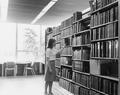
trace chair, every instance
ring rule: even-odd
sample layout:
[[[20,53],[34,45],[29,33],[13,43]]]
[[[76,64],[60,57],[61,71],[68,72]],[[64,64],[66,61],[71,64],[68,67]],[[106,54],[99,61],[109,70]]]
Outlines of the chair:
[[[16,64],[13,62],[6,62],[5,65],[5,76],[7,76],[7,72],[10,71],[14,71],[14,76],[16,76]]]
[[[31,63],[27,63],[24,69],[24,75],[27,76],[27,71],[30,70],[33,76],[34,74],[35,76],[35,73],[32,62]]]

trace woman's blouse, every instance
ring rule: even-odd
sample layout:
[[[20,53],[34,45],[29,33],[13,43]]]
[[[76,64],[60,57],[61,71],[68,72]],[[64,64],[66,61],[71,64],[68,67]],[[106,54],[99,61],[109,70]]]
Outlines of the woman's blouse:
[[[46,53],[46,57],[50,58],[48,59],[51,60],[55,60],[56,58],[57,51],[54,47],[53,49],[47,48]]]

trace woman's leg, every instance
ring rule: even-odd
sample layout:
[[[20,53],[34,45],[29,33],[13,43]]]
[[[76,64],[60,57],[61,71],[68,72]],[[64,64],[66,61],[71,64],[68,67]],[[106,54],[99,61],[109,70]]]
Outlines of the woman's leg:
[[[48,81],[45,81],[45,93],[47,93],[47,90],[49,83]]]
[[[49,84],[49,93],[52,94],[52,89],[53,81],[50,81]]]

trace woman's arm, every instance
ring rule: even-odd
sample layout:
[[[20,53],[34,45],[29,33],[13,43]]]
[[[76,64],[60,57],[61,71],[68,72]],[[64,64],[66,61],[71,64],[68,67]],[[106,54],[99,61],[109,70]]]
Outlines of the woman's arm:
[[[65,47],[64,45],[60,50],[59,49],[57,53],[61,53]]]

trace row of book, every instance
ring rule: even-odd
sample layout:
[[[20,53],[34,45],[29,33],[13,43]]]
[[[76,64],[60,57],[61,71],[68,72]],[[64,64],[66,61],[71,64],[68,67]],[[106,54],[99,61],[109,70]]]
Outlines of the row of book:
[[[73,83],[63,79],[60,79],[59,84],[61,86],[65,89],[69,91],[75,95],[90,95],[90,93],[88,89],[84,88]]]
[[[91,15],[91,25],[92,27],[98,25],[110,22],[118,20],[118,6],[114,7],[106,11],[99,13],[101,12],[97,12],[96,14]]]
[[[52,38],[56,40],[56,42],[57,42],[61,40],[61,35],[57,35]]]
[[[73,21],[73,17],[71,17],[67,19],[61,23],[61,29],[63,29],[71,25],[72,25]]]
[[[91,56],[94,57],[99,57],[112,58],[118,58],[118,40],[109,40],[111,41],[107,41],[92,43],[91,46]]]
[[[61,61],[60,59],[61,64],[68,65],[72,65],[72,58],[68,57],[61,57]]]
[[[60,76],[60,68],[56,68],[56,75],[59,76]]]
[[[99,60],[91,59],[90,62],[90,73],[95,75],[99,75],[113,77],[118,77],[118,60]]]
[[[72,38],[66,38],[64,39],[62,39],[61,42],[61,46],[71,46],[72,44]],[[67,43],[65,42],[66,40],[67,39],[68,40]]]
[[[76,12],[72,14],[74,15],[73,16],[67,19],[61,23],[61,27],[62,29],[67,27],[71,25],[75,22],[81,19],[82,19],[82,12]]]
[[[59,67],[61,66],[61,62],[60,59],[56,59],[55,61],[55,65]]]
[[[116,1],[118,0],[90,0],[90,3],[91,11],[94,11],[103,7]]]
[[[90,76],[87,75],[74,72],[73,73],[72,80],[75,82],[87,87],[90,87]]]
[[[105,26],[100,27],[95,29],[92,29],[91,36],[91,40],[97,40],[101,39],[108,38],[118,37],[118,22],[114,22],[116,23],[109,24]]]
[[[54,27],[53,30],[53,35],[55,35],[61,32],[60,30],[60,26],[56,27]]]
[[[62,79],[59,80],[59,85],[63,87],[65,89],[71,92],[72,93],[74,93],[74,84],[66,80]]]
[[[115,81],[110,80],[98,77],[94,76],[91,76],[91,86],[92,88],[105,93],[109,95],[119,95],[117,94],[118,92],[118,83]]]
[[[61,70],[61,76],[68,79],[72,79],[72,69],[66,68],[63,67]]]
[[[73,53],[73,59],[85,60],[89,60],[90,56],[90,50],[88,49],[77,49],[79,50],[75,50]]]
[[[105,94],[97,92],[98,91],[91,90],[90,93],[90,95],[105,95]]]
[[[61,31],[61,37],[66,37],[72,35],[73,35],[72,27],[70,27]]]
[[[73,69],[77,71],[89,73],[90,69],[90,67],[89,62],[83,62],[77,61],[73,61],[72,65],[73,63]]]
[[[74,85],[74,95],[90,95],[90,93],[88,89],[81,87],[77,85]]]
[[[77,36],[73,38],[72,44],[73,46],[80,45],[89,44],[90,42],[90,33],[89,32],[87,33],[82,34],[79,36]]]
[[[89,21],[82,23],[84,22],[77,22],[72,25],[73,30],[72,28],[73,32],[74,33],[78,33],[82,31],[86,30],[90,28],[89,26],[90,22],[90,19]]]
[[[61,55],[72,55],[72,47],[65,47],[67,48],[63,48],[65,49],[63,50]]]
[[[73,14],[73,22],[75,22],[81,19],[82,19],[82,12],[76,12],[74,13]]]

